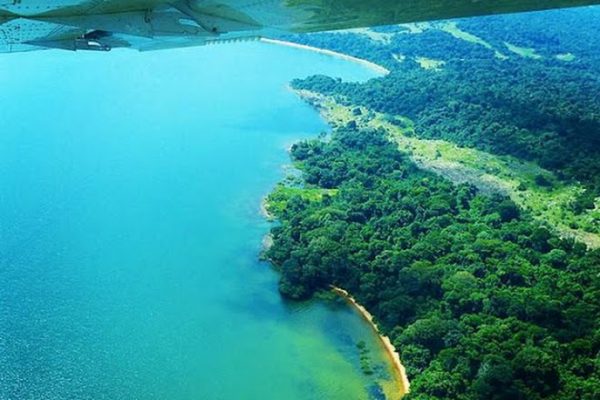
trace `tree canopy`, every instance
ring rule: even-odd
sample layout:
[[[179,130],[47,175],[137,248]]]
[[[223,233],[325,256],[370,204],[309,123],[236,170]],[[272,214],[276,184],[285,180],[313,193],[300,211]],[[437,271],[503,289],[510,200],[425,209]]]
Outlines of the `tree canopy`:
[[[292,147],[291,155],[304,174],[306,191],[338,189],[322,196],[304,196],[295,189],[274,211],[281,224],[273,228],[274,244],[266,255],[281,271],[280,292],[293,299],[305,299],[333,284],[347,289],[375,315],[383,330],[390,335],[400,352],[412,383],[408,399],[591,399],[600,391],[600,376],[597,361],[600,344],[600,281],[597,276],[600,263],[600,251],[590,252],[581,244],[560,239],[505,198],[482,196],[470,185],[456,186],[442,178],[420,170],[388,140],[383,132],[343,128],[335,131],[329,141],[314,140],[298,143]]]

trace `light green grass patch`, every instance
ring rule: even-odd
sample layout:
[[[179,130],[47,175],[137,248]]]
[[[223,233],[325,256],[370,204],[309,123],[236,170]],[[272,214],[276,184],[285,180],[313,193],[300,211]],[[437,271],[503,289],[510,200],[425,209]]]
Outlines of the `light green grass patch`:
[[[415,60],[419,65],[422,69],[429,70],[437,71],[441,70],[444,65],[445,65],[445,61],[432,59],[431,58],[423,57],[416,57]]]
[[[525,58],[536,59],[540,59],[544,58],[541,55],[537,54],[535,49],[531,48],[521,47],[511,44],[507,42],[504,42],[505,46],[509,49],[508,50],[520,56]]]
[[[393,57],[397,62],[402,63],[406,60],[406,56],[402,54],[392,54]]]
[[[470,33],[461,30],[458,26],[456,22],[448,22],[440,24],[440,30],[448,33],[454,37],[458,39],[466,41],[472,43],[477,44],[489,49],[493,49],[493,46],[484,40]]]
[[[339,32],[342,33],[353,33],[359,35],[365,36],[371,40],[383,44],[390,44],[392,39],[395,34],[391,33],[377,32],[367,28],[356,28],[354,29],[350,29]]]
[[[489,43],[483,39],[475,35],[468,32],[462,30],[458,27],[457,22],[452,21],[450,22],[446,22],[439,24],[439,29],[451,35],[455,38],[461,40],[481,46],[485,48],[493,51],[496,58],[503,60],[508,58],[508,57],[496,49]]]
[[[303,96],[320,109],[322,115],[334,126],[344,126],[351,121],[355,121],[361,128],[384,129],[397,144],[400,150],[407,153],[420,168],[433,172],[457,183],[469,183],[479,188],[482,193],[498,193],[508,196],[521,207],[529,211],[534,218],[553,227],[557,233],[564,237],[572,237],[594,248],[600,248],[600,235],[586,231],[597,225],[600,215],[600,203],[596,209],[577,215],[572,211],[570,205],[584,189],[580,184],[564,184],[550,171],[544,169],[535,163],[523,161],[511,156],[499,156],[475,149],[458,146],[448,141],[420,139],[415,134],[413,121],[405,117],[380,114],[361,107],[361,116],[355,116],[352,111],[357,107],[340,105],[333,98],[309,92],[303,92]],[[551,183],[551,187],[542,187],[535,183],[537,175],[543,175]]]
[[[559,54],[555,56],[555,58],[561,61],[570,62],[575,60],[576,58],[576,56],[574,54],[570,53],[565,53],[563,54]]]
[[[421,22],[419,23],[412,23],[402,24],[398,25],[406,30],[401,33],[410,34],[420,34],[428,30],[432,27],[431,23],[427,22]]]
[[[266,207],[268,212],[273,215],[280,215],[285,209],[289,200],[297,195],[304,200],[310,202],[320,202],[325,195],[334,196],[338,193],[338,189],[307,188],[299,187],[291,187],[280,184],[275,187],[275,188],[269,195],[266,202]]]

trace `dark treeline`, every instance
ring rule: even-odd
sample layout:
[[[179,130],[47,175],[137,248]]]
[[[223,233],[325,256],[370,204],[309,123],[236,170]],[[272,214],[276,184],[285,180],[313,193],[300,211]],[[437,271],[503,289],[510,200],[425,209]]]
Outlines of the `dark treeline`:
[[[479,36],[494,46],[494,50],[456,38],[438,29],[431,29],[419,34],[395,34],[388,43],[377,42],[357,34],[322,34],[297,38],[306,43],[331,48],[382,63],[393,71],[389,76],[362,84],[342,83],[322,76],[294,83],[298,87],[333,94],[342,94],[353,104],[363,105],[380,112],[409,117],[415,124],[415,134],[424,138],[445,139],[463,146],[473,147],[497,154],[508,155],[536,162],[543,167],[556,172],[560,179],[580,181],[588,190],[572,206],[577,213],[594,207],[594,198],[600,196],[600,51],[600,7],[510,16],[499,16],[458,21],[458,27]],[[509,51],[504,43],[536,48],[542,59],[523,58]],[[413,59],[420,56],[446,61],[439,71],[421,69]],[[399,32],[406,29],[398,26],[377,29],[389,33]],[[573,53],[574,61],[558,60],[555,55]],[[511,58],[502,60],[493,55],[496,50]],[[392,57],[399,54],[406,57],[402,64]]]
[[[286,297],[305,299],[333,284],[347,289],[369,309],[400,351],[411,381],[411,392],[406,399],[593,400],[600,391],[600,372],[598,368],[600,307],[599,252],[587,252],[584,246],[558,237],[523,213],[507,198],[481,196],[473,187],[466,185],[455,186],[442,178],[419,170],[379,131],[363,131],[348,128],[335,131],[329,141],[312,140],[294,145],[290,154],[303,172],[307,188],[340,189],[319,199],[292,194],[276,212],[281,224],[273,229],[274,243],[266,255],[282,272],[280,290]]]

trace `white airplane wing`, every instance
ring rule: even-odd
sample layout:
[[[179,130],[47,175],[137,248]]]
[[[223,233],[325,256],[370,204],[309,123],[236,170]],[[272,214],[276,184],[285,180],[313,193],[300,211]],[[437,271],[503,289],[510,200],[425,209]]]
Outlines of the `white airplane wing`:
[[[266,37],[282,33],[312,32],[431,20],[598,4],[600,0],[170,0],[0,0],[0,52],[17,52],[53,48],[69,50],[90,50],[105,51],[119,47],[147,50],[200,45],[218,42]]]

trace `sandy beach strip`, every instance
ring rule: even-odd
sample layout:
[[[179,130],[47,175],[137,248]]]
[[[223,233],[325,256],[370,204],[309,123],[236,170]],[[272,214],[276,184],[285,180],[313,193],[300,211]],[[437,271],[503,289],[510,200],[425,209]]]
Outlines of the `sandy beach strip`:
[[[377,64],[360,58],[355,57],[333,51],[286,41],[265,38],[261,38],[260,41],[266,43],[290,47],[296,48],[304,50],[311,51],[330,56],[342,59],[363,65],[377,73],[383,75],[387,75],[391,72],[389,70]]]
[[[408,394],[410,385],[405,368],[401,362],[399,354],[389,338],[381,333],[374,321],[373,315],[369,313],[367,309],[358,303],[346,290],[333,286],[332,285],[332,290],[347,301],[370,325],[380,339],[383,346],[390,359],[395,370],[398,374],[402,385],[403,392]]]

